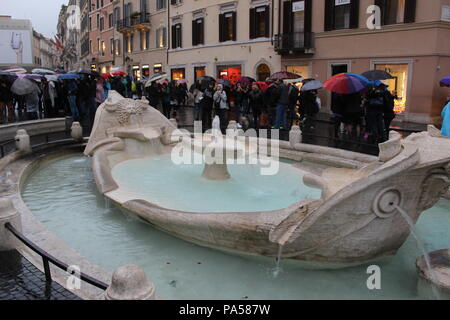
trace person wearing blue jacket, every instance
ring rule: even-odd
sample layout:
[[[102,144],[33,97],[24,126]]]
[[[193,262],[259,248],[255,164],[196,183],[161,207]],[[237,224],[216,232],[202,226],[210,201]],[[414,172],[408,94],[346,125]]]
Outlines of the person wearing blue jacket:
[[[442,135],[448,137],[450,137],[450,93],[447,98],[447,104],[444,108],[442,112],[443,123],[442,128]]]

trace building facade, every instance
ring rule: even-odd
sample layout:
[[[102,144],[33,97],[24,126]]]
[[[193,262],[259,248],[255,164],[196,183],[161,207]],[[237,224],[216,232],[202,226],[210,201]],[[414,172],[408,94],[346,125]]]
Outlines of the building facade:
[[[91,1],[88,24],[90,26],[89,41],[91,64],[91,68],[103,73],[109,72],[115,65],[114,45],[115,41],[115,23],[113,15],[114,3],[118,3],[121,1],[99,0]]]
[[[125,71],[138,79],[147,78],[156,73],[166,72],[167,66],[168,11],[168,0],[125,0],[120,11],[120,7],[116,8],[117,15],[121,17],[117,24],[116,29],[123,37],[123,66]]]
[[[75,70],[82,66],[81,59],[81,49],[79,21],[80,17],[79,14],[80,0],[69,0],[68,5],[63,5],[61,8],[58,19],[57,30],[57,37],[61,47],[59,51],[60,61],[60,67],[63,67],[67,71]]]
[[[399,114],[398,118],[408,121],[423,123],[437,123],[448,91],[439,87],[439,80],[450,73],[450,0],[444,0],[315,0],[296,1],[280,0],[280,6],[278,31],[275,36],[275,48],[281,57],[283,69],[301,74],[305,78],[313,78],[324,80],[337,73],[344,72],[362,73],[372,69],[382,69],[393,75],[395,79],[387,81],[390,89],[398,94],[399,99],[396,103],[396,110]],[[372,5],[377,5],[381,10],[380,28],[373,29]],[[330,92],[323,91],[321,97],[326,107],[330,109]]]
[[[221,0],[205,0],[191,1],[171,0],[169,11],[170,39],[168,55],[168,63],[172,79],[186,79],[191,83],[204,75],[236,81],[240,76],[250,76],[258,80],[265,80],[273,73],[281,69],[281,58],[274,50],[272,39],[278,22],[278,1],[260,0],[241,0],[237,1]]]

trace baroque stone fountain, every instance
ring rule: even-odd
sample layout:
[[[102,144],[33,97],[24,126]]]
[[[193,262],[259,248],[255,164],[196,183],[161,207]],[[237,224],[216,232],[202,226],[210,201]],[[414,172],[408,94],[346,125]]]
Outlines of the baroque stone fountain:
[[[200,135],[201,140],[196,140],[194,136],[180,130],[147,102],[125,99],[113,91],[107,101],[98,108],[93,131],[84,154],[93,157],[93,171],[98,189],[116,205],[154,227],[175,236],[200,245],[244,254],[293,259],[324,266],[344,266],[364,263],[395,254],[410,235],[410,228],[400,212],[405,212],[415,224],[422,212],[431,207],[448,191],[450,184],[450,139],[441,136],[431,125],[428,132],[413,134],[404,140],[394,131],[388,142],[380,145],[381,156],[359,166],[342,168],[342,164],[355,154],[327,148],[317,149],[294,141],[288,142],[254,138],[244,138],[240,140],[233,136],[224,138],[235,143],[233,148],[218,142],[222,137],[216,133]],[[321,167],[281,164],[277,179],[269,177],[260,184],[260,172],[249,164],[227,168],[227,161],[257,154],[266,142],[271,146],[270,161],[275,162],[274,156],[278,148],[283,157],[299,160],[306,154],[298,150],[310,150],[307,155],[328,160],[324,150],[343,156],[334,166]],[[225,186],[228,180],[235,187],[243,187],[239,196],[235,197],[235,206],[230,209],[225,205],[219,208],[210,204],[233,192],[230,188],[218,194],[210,193],[210,189]],[[174,161],[173,155],[181,149],[203,155],[203,171],[189,171],[192,166]],[[299,182],[295,188],[314,190],[308,193],[291,192],[289,178]],[[172,191],[158,198],[151,197],[159,192],[158,185],[167,185]],[[293,193],[292,197],[272,208],[270,202],[276,202],[284,193]],[[273,188],[262,198],[251,197],[269,185]],[[210,154],[216,161],[205,165],[205,150],[213,150]],[[132,175],[143,184],[136,187],[125,179]],[[183,182],[193,186],[185,191],[176,191]],[[256,187],[247,191],[247,180],[255,180]],[[206,202],[202,210],[191,210],[200,202]],[[251,178],[238,179],[239,169]],[[141,166],[143,160],[157,164],[150,166]],[[216,151],[233,156],[216,157]],[[261,202],[265,205],[253,207],[251,202]],[[241,198],[248,198],[239,210]],[[133,173],[135,165],[137,173]]]

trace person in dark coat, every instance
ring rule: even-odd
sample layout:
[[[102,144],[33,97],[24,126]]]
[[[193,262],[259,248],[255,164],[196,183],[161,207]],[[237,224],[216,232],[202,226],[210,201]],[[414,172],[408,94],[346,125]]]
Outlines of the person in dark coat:
[[[296,118],[297,110],[297,104],[299,96],[299,90],[297,86],[291,83],[288,84],[289,90],[289,102],[287,112],[287,128],[289,129],[292,127],[293,123]]]
[[[304,118],[303,118],[302,122],[304,126],[309,129],[314,129],[313,123],[316,116],[319,111],[319,107],[317,101],[317,91],[312,90],[310,91],[301,91],[299,98],[299,104],[301,112]]]
[[[253,84],[252,89],[248,94],[249,102],[249,108],[253,115],[253,119],[254,127],[257,131],[259,128],[259,118],[263,108],[264,104],[264,95],[257,84]]]
[[[162,97],[162,93],[160,85],[155,81],[153,82],[152,82],[150,87],[147,88],[147,96],[151,106],[157,109],[159,104]]]
[[[161,87],[161,99],[163,110],[163,114],[169,119],[170,119],[171,113],[171,103],[170,105],[171,97],[171,90],[172,90],[168,83],[169,82],[164,82]]]
[[[203,98],[200,103],[201,104],[202,114],[202,120],[203,132],[204,132],[212,128],[212,113],[214,101],[213,99],[215,91],[214,90],[214,82],[209,82],[208,87],[204,90],[203,97]]]
[[[0,123],[4,123],[4,115],[6,111],[8,120],[9,123],[13,122],[15,117],[14,110],[13,97],[14,97],[11,91],[10,90],[11,86],[11,82],[5,77],[1,77],[3,78],[0,78]]]
[[[361,120],[363,115],[362,102],[362,98],[360,93],[354,93],[352,94],[345,94],[341,95],[342,108],[343,112],[343,121],[346,126],[346,130],[349,136],[356,130],[356,136],[360,138],[361,130]]]
[[[125,93],[126,89],[120,77],[114,77],[111,84],[111,89],[114,90],[124,97],[125,97]]]
[[[340,133],[341,129],[341,125],[343,122],[344,107],[341,94],[335,93],[333,91],[331,99],[331,104],[332,118],[334,125],[334,137],[338,137]]]
[[[385,107],[385,95],[384,90],[382,85],[369,91],[367,95],[366,104],[366,111],[367,125],[369,130],[371,141],[374,143],[381,143],[386,140],[385,135],[385,128],[383,118],[383,111]]]
[[[399,99],[396,92],[395,91],[392,93],[389,91],[387,86],[384,86],[384,102],[383,116],[385,128],[385,138],[389,137],[391,123],[395,119],[396,115],[395,110],[395,100]]]

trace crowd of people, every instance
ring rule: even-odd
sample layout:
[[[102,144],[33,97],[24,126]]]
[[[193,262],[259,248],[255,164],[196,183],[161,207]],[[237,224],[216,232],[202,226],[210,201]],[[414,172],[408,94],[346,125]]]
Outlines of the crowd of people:
[[[235,120],[240,128],[246,129],[251,128],[259,129],[266,128],[289,130],[295,124],[299,124],[303,129],[314,130],[317,115],[322,108],[318,90],[302,90],[295,83],[278,79],[272,82],[239,82],[234,85],[226,81],[196,81],[189,89],[185,81],[155,81],[148,83],[137,81],[126,75],[105,78],[87,73],[77,78],[54,81],[49,81],[45,78],[34,80],[39,89],[29,94],[20,96],[11,92],[11,83],[0,77],[0,123],[58,117],[71,115],[75,121],[80,121],[84,127],[92,127],[97,107],[107,99],[110,90],[114,90],[126,98],[140,99],[145,96],[152,107],[159,108],[167,118],[176,118],[178,108],[192,104],[194,108],[194,120],[202,122],[204,131],[211,129],[213,117],[219,116],[222,130],[224,133],[230,120]],[[388,140],[391,123],[396,115],[394,111],[395,100],[399,99],[395,92],[391,92],[387,85],[380,82],[378,86],[358,93],[348,94],[332,93],[331,109],[335,126],[335,135],[375,143],[380,143]],[[313,79],[302,80],[304,85]]]

